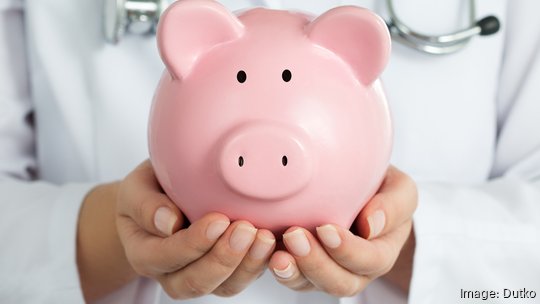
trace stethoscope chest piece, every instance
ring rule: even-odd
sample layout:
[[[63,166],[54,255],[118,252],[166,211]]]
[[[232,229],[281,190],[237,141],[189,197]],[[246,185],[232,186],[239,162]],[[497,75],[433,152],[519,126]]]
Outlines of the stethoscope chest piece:
[[[106,40],[110,43],[116,44],[123,36],[127,32],[141,35],[154,33],[161,14],[169,4],[169,0],[104,0],[104,32]]]

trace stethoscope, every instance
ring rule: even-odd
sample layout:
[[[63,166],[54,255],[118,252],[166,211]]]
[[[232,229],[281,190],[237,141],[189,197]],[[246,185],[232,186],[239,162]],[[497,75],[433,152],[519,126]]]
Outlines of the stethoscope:
[[[497,33],[501,24],[496,16],[488,16],[477,21],[475,7],[475,0],[469,0],[470,25],[463,29],[447,34],[435,36],[421,34],[411,29],[400,20],[394,11],[393,0],[386,0],[389,18],[387,24],[393,39],[404,45],[424,53],[440,55],[454,53],[466,46],[470,39],[475,36],[484,36]],[[106,41],[116,45],[126,33],[143,35],[154,34],[160,16],[169,4],[170,0],[104,0],[104,29]]]

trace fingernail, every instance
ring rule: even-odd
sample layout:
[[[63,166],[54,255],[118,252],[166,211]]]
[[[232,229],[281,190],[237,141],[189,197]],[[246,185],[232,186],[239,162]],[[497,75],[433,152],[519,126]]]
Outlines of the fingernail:
[[[283,279],[288,279],[292,277],[294,273],[294,271],[293,266],[291,262],[289,262],[286,268],[281,270],[277,269],[278,268],[273,268],[274,273],[279,277]]]
[[[370,228],[370,232],[369,239],[371,239],[377,237],[382,231],[384,227],[385,223],[385,215],[383,211],[382,210],[378,210],[368,217],[368,223]]]
[[[215,221],[211,223],[210,223],[206,231],[206,235],[209,240],[215,240],[217,239],[223,234],[230,224],[230,222],[224,221]]]
[[[320,239],[324,245],[330,248],[335,248],[339,247],[341,243],[341,239],[335,227],[331,225],[322,225],[324,226],[317,227],[316,230],[318,235]]]
[[[308,240],[304,232],[300,228],[293,231],[285,234],[284,233],[283,238],[286,243],[288,248],[294,255],[299,256],[305,256],[309,254],[310,250],[310,245]]]
[[[254,240],[257,229],[251,226],[244,224],[239,224],[235,229],[229,239],[230,247],[234,250],[240,252],[245,250]]]
[[[166,235],[170,235],[172,234],[172,230],[177,220],[177,218],[175,214],[167,207],[159,207],[155,213],[154,220],[155,227],[161,232]]]
[[[264,258],[267,255],[274,244],[275,243],[275,239],[259,234],[257,237],[257,239],[251,248],[249,254],[251,258],[259,260]]]

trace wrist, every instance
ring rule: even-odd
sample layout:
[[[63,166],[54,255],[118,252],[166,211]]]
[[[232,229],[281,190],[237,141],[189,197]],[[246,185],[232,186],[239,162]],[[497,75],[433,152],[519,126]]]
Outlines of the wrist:
[[[408,295],[412,276],[413,265],[413,261],[415,249],[415,238],[414,229],[411,229],[410,235],[402,248],[400,253],[394,265],[390,271],[385,275],[382,278],[396,287],[407,295]]]
[[[115,219],[117,195],[119,182],[100,185],[91,190],[85,198],[80,211],[77,235],[77,263],[82,291],[87,301],[95,300],[118,289],[137,277],[126,257],[117,232]]]

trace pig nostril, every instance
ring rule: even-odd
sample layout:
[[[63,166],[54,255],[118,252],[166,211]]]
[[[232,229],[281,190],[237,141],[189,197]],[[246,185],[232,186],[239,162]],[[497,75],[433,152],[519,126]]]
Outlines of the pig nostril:
[[[241,167],[243,167],[244,163],[244,159],[241,155],[238,159],[238,165]]]
[[[282,162],[283,166],[287,166],[288,160],[287,156],[283,156],[282,158]]]
[[[247,77],[247,75],[245,71],[241,70],[237,73],[237,78],[238,82],[243,83],[246,81]]]
[[[291,80],[292,76],[292,74],[290,70],[287,69],[282,72],[282,78],[285,82],[289,82]]]

